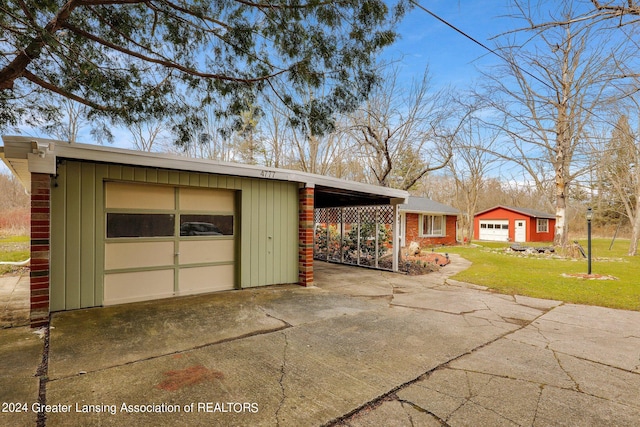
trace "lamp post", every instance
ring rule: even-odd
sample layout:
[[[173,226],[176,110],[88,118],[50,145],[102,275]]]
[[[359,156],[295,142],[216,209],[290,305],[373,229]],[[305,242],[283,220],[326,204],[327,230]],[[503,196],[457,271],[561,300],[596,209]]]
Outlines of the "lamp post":
[[[588,273],[590,276],[592,271],[592,267],[591,263],[592,259],[591,253],[592,255],[591,246],[592,248],[591,241],[591,224],[593,216],[593,211],[591,207],[590,206],[587,210],[586,216],[587,222],[587,228],[588,240],[587,245],[588,269]]]

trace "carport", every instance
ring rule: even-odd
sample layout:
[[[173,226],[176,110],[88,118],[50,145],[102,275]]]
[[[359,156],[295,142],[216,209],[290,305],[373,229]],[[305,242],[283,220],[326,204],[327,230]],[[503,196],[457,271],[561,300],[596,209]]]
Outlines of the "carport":
[[[31,255],[30,302],[32,327],[46,323],[51,312],[218,291],[296,282],[304,287],[313,284],[314,208],[347,209],[354,206],[387,206],[388,228],[394,234],[398,223],[397,205],[406,201],[407,192],[295,171],[207,160],[27,137],[3,137],[4,147],[0,149],[0,156],[31,194]],[[397,245],[389,245],[394,262],[391,269],[397,269]]]

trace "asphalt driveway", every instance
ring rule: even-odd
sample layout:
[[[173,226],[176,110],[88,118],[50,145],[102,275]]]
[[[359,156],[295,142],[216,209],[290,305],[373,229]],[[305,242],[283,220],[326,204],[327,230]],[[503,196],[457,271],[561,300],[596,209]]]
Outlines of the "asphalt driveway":
[[[50,332],[41,339],[27,328],[0,329],[0,402],[0,425],[92,426],[153,425],[373,426],[388,425],[456,426],[637,425],[640,418],[640,313],[498,294],[446,278],[468,264],[454,255],[453,262],[439,273],[416,277],[316,262],[316,287],[280,286],[53,314]]]

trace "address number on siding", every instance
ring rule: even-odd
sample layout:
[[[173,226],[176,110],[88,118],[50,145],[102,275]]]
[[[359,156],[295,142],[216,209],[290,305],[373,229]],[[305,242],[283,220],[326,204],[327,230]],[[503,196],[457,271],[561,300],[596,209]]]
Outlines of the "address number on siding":
[[[262,170],[260,175],[263,177],[268,178],[275,178],[275,174],[277,174],[273,171]]]

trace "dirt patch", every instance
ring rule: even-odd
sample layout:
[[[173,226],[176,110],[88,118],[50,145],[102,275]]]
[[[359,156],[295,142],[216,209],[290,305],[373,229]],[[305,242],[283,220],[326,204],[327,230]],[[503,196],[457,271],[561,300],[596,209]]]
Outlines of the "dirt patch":
[[[619,280],[616,277],[609,275],[593,274],[579,273],[564,273],[560,276],[564,277],[581,279],[586,280]]]
[[[197,365],[181,370],[173,370],[164,372],[165,380],[155,386],[156,388],[168,391],[175,391],[187,386],[190,386],[202,382],[216,379],[220,380],[224,378],[224,373],[217,371],[208,369],[201,365]]]

